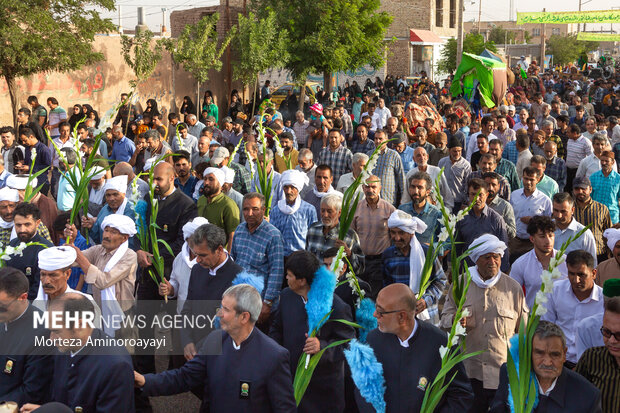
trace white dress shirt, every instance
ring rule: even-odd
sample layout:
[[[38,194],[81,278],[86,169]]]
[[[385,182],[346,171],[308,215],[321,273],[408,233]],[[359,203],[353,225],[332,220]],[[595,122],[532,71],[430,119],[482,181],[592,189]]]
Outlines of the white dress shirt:
[[[477,136],[482,132],[476,132],[468,137],[467,140],[467,145],[465,156],[468,162],[471,162],[471,158],[473,154],[479,150],[477,146]]]
[[[531,217],[539,215],[551,216],[552,212],[552,205],[551,200],[547,196],[537,189],[528,198],[524,193],[523,187],[511,193],[510,202],[513,208],[516,224],[516,237],[523,239],[529,239],[529,235],[527,232],[527,224],[523,223],[520,218],[525,217]]]
[[[554,284],[553,293],[548,296],[548,301],[545,305],[548,311],[541,318],[541,319],[555,323],[562,329],[566,338],[567,352],[567,360],[574,363],[578,361],[575,341],[576,333],[576,328],[579,321],[587,317],[604,313],[602,288],[595,284],[589,297],[581,301],[576,297],[572,289],[570,281],[567,279],[558,281]]]
[[[392,116],[390,109],[386,107],[382,108],[381,108],[377,106],[375,110],[375,114],[376,112],[379,116],[381,125],[380,128],[385,128],[387,124],[387,120]]]
[[[589,178],[594,172],[601,170],[600,159],[593,153],[592,153],[580,161],[579,166],[576,173],[576,177],[585,177]],[[613,170],[617,172],[617,168],[614,160]]]
[[[599,313],[585,318],[577,322],[575,340],[576,355],[578,360],[581,356],[588,348],[604,346],[603,336],[600,331],[603,323],[603,313]]]
[[[531,309],[534,305],[536,293],[540,290],[542,284],[541,275],[543,271],[543,268],[535,253],[534,248],[517,259],[513,264],[509,275],[525,288],[526,305]],[[564,279],[567,277],[567,268],[565,263],[562,263],[558,268]],[[558,251],[554,249],[553,253],[554,257]]]
[[[592,232],[589,228],[582,236],[572,242],[565,252],[567,254],[574,250],[584,250],[593,256],[595,268],[597,264],[596,242]],[[566,241],[584,228],[586,227],[583,225],[573,218],[573,219],[566,229],[562,230],[556,227],[555,234],[554,248],[559,250]]]
[[[380,130],[381,126],[381,117],[376,111],[372,114],[374,115],[369,115],[368,111],[364,113],[361,115],[361,119],[362,118],[366,116],[370,116],[371,117],[371,126],[370,130],[374,132],[375,131],[379,128]]]

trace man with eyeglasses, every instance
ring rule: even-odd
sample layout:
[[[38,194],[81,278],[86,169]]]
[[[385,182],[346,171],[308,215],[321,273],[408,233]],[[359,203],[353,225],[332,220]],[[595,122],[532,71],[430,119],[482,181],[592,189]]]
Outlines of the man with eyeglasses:
[[[611,294],[613,298],[606,298],[605,311],[602,318],[602,325],[598,337],[602,338],[604,345],[590,348],[584,352],[576,366],[576,371],[601,390],[602,408],[604,413],[620,411],[620,373],[620,279],[606,281],[603,295]]]
[[[35,337],[48,338],[50,333],[41,326],[33,329],[33,314],[40,311],[29,304],[28,297],[29,281],[21,271],[10,267],[0,268],[0,372],[0,400],[6,400],[13,401],[21,405],[27,402],[38,403],[44,403],[53,377],[53,359],[51,355],[36,354]]]
[[[445,333],[427,322],[416,320],[417,302],[415,294],[408,285],[398,283],[387,286],[380,291],[377,297],[374,316],[377,320],[377,328],[368,334],[367,343],[373,349],[378,361],[382,365],[386,386],[384,397],[386,404],[386,411],[411,412],[420,411],[425,392],[441,368],[440,347],[446,346],[447,338]],[[450,382],[441,402],[441,411],[468,412],[473,403],[473,393],[462,363],[458,363],[445,377],[455,378]],[[356,389],[356,399],[360,412],[374,411]]]

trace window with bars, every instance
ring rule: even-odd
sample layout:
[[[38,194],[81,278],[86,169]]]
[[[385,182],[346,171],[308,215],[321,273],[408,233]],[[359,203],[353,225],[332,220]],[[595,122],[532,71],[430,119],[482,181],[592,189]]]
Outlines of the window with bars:
[[[435,25],[438,27],[443,27],[443,0],[436,0],[436,21]]]
[[[450,0],[450,11],[449,26],[450,28],[454,28],[456,27],[457,13],[457,1],[455,0]]]

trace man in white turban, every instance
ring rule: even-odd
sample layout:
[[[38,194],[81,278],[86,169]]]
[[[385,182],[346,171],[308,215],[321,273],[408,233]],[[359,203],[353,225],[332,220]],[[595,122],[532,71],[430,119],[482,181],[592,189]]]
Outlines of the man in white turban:
[[[58,215],[58,209],[55,201],[51,199],[39,191],[31,197],[29,202],[37,206],[40,211],[42,224],[46,228],[45,232],[49,232],[49,239],[55,238],[54,223]],[[28,184],[35,191],[39,183],[37,178],[32,178],[29,184],[29,175],[13,175],[7,179],[7,187],[17,190],[19,195],[19,200],[20,202],[24,201],[25,191]],[[42,233],[41,229],[38,230]]]
[[[612,228],[608,228],[603,233],[603,237],[607,240],[607,245],[612,254],[612,257],[598,264],[597,269],[596,279],[595,281],[597,285],[602,287],[606,280],[616,278],[620,278],[620,229]]]
[[[210,223],[223,229],[227,235],[227,248],[231,249],[234,232],[240,221],[239,217],[240,211],[236,203],[222,192],[222,187],[225,183],[226,177],[225,171],[219,168],[210,167],[204,170],[203,194],[197,201],[198,215],[206,218]]]
[[[107,180],[103,188],[105,200],[105,204],[96,217],[82,217],[82,227],[90,229],[89,235],[96,244],[101,243],[103,230],[102,223],[109,215],[123,215],[135,221],[135,216],[133,207],[126,196],[127,184],[127,179],[125,175],[120,175]],[[132,249],[135,245],[134,238],[130,238],[130,246]]]
[[[105,187],[106,181],[106,172],[107,171],[100,167],[96,168],[96,172],[90,180],[89,185],[90,188],[89,193],[89,201],[91,205],[93,204],[97,211],[100,210],[104,202]]]
[[[225,175],[225,180],[222,186],[222,192],[236,203],[239,209],[240,213],[240,222],[243,222],[243,217],[241,213],[242,210],[243,196],[240,192],[236,191],[233,187],[234,180],[236,175],[235,171],[227,166],[223,166],[219,168],[224,171]]]
[[[75,290],[70,287],[67,282],[71,274],[71,268],[76,260],[77,255],[74,247],[66,245],[65,246],[51,247],[41,250],[38,254],[38,267],[40,271],[40,283],[34,305],[42,310],[46,310],[50,301],[57,299],[65,293],[76,293],[85,296],[94,303],[94,299],[91,296]]]
[[[282,234],[284,241],[284,256],[286,257],[296,250],[305,250],[305,245],[308,229],[313,223],[318,221],[315,207],[301,198],[300,193],[308,182],[308,177],[305,173],[293,169],[284,171],[281,176],[281,183],[284,194],[284,198],[280,199],[276,205],[271,209],[270,216],[270,223],[274,225]]]
[[[73,239],[69,241],[76,254],[75,263],[81,268],[85,275],[85,282],[92,285],[92,289],[95,300],[102,308],[104,317],[117,314],[121,317],[123,312],[133,307],[137,265],[137,255],[129,246],[129,239],[137,233],[135,222],[131,218],[124,215],[112,214],[104,218],[101,226],[103,231],[100,245],[93,246],[83,251],[72,245]],[[106,326],[106,333],[113,336],[114,326]],[[65,236],[70,236],[74,233],[75,228],[65,230]]]
[[[401,283],[409,285],[413,292],[418,294],[423,280],[423,269],[425,264],[427,247],[420,244],[414,233],[423,233],[426,229],[426,224],[421,220],[412,216],[401,210],[396,210],[390,216],[387,223],[393,245],[387,248],[382,255],[384,284]],[[428,278],[426,291],[417,298],[416,315],[418,319],[427,320],[438,325],[439,319],[437,304],[443,292],[446,282],[446,276],[438,260],[435,260],[430,269],[430,277]]]
[[[467,248],[473,248],[469,256],[476,265],[469,269],[472,279],[468,290],[464,307],[468,312],[460,321],[460,326],[466,330],[465,342],[468,352],[483,351],[483,353],[465,360],[464,364],[474,392],[474,411],[487,411],[499,385],[499,369],[507,360],[507,340],[517,333],[522,318],[526,318],[528,311],[523,292],[519,283],[501,271],[501,260],[507,245],[492,234],[483,234],[474,240]],[[456,311],[455,303],[450,289],[443,309],[440,327],[446,330],[451,328]]]

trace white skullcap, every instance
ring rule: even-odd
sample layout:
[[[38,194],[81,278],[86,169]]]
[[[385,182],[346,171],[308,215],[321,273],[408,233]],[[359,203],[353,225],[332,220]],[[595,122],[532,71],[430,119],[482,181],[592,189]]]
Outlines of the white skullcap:
[[[208,224],[209,224],[209,222],[206,218],[202,217],[196,217],[191,221],[187,222],[182,228],[184,240],[186,240],[194,233],[197,228],[203,225]]]
[[[117,229],[120,233],[132,236],[137,233],[136,226],[134,220],[129,217],[125,215],[119,214],[110,214],[104,218],[101,224],[101,229],[104,230],[108,226],[112,228]]]
[[[75,261],[77,257],[76,251],[71,246],[60,246],[58,247],[50,247],[39,252],[38,255],[38,263],[39,269],[47,271],[54,271],[70,267]]]
[[[505,243],[500,240],[494,235],[488,233],[480,236],[473,241],[469,246],[470,250],[472,248],[470,253],[470,257],[475,264],[480,257],[486,254],[490,253],[494,253],[498,254],[503,257],[504,256],[504,252],[507,247]],[[479,245],[475,248],[474,248],[476,245]]]
[[[12,175],[7,178],[6,185],[11,188],[18,190],[25,190],[27,186],[28,182],[28,175],[23,175],[15,176],[17,175]],[[31,183],[32,188],[36,188],[37,184],[37,178],[32,178]]]
[[[102,168],[97,168],[94,170],[95,174],[90,178],[93,180],[98,180],[102,178],[106,175],[106,170]]]
[[[281,186],[283,187],[287,185],[291,185],[295,187],[298,191],[302,191],[305,185],[309,184],[309,179],[306,173],[292,169],[294,170],[287,170],[282,173],[281,178]]]
[[[218,181],[221,187],[225,182],[225,173],[222,169],[211,167],[208,168],[206,168],[203,174],[203,178],[210,174],[213,174]]]
[[[148,159],[145,162],[143,169],[143,171],[150,171],[151,168],[157,164],[155,162],[157,158],[156,157],[152,157]],[[157,163],[159,163],[158,161]]]
[[[0,201],[8,201],[16,203],[19,202],[19,195],[18,190],[7,187],[3,187],[5,188],[0,189]]]
[[[411,234],[418,233],[422,233],[427,230],[427,225],[423,221],[418,218],[412,216],[401,210],[395,210],[390,216],[388,220],[388,228],[399,228],[404,231]]]
[[[113,190],[126,194],[127,186],[127,175],[119,175],[107,180],[104,186],[104,191]]]
[[[607,229],[603,232],[603,236],[607,239],[607,245],[612,252],[617,242],[620,241],[620,229],[610,228],[608,229]]]
[[[235,171],[230,168],[226,166],[222,166],[220,169],[225,172],[225,183],[227,184],[231,184],[234,182],[235,172]]]

